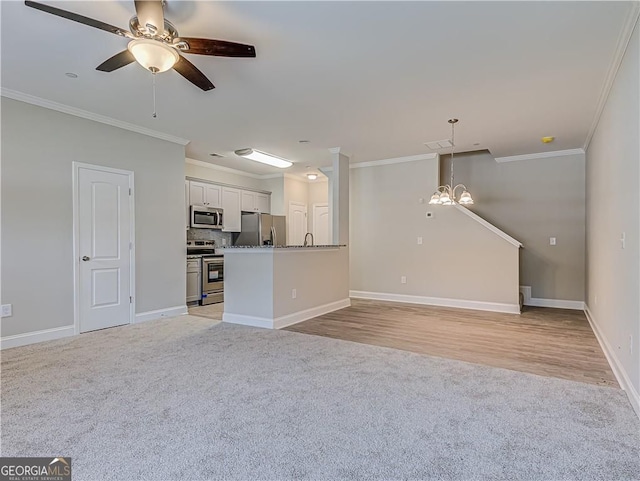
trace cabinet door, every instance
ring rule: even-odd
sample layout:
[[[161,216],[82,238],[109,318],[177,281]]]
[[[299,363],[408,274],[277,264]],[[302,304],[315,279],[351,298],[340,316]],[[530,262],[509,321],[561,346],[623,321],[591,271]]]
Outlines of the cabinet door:
[[[209,184],[206,184],[205,193],[205,202],[208,207],[221,207],[221,186]]]
[[[187,271],[187,283],[186,302],[200,301],[200,271]]]
[[[189,183],[189,191],[190,203],[193,205],[206,205],[206,192],[207,184],[199,182],[191,181]]]
[[[241,191],[238,189],[223,187],[222,190],[223,225],[223,231],[232,232],[240,232],[241,228]]]
[[[255,197],[253,192],[247,191],[242,191],[241,196],[241,211],[255,211],[256,206],[255,205]]]
[[[270,213],[270,195],[257,193],[255,195],[255,204],[257,212],[266,213]]]

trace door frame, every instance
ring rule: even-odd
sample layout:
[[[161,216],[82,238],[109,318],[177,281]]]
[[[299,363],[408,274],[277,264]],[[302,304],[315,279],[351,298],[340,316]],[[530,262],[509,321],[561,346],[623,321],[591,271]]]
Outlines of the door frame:
[[[72,200],[73,214],[73,285],[74,335],[80,334],[80,257],[79,234],[79,170],[82,168],[102,172],[119,174],[128,176],[128,183],[130,191],[129,200],[130,230],[130,260],[129,264],[130,278],[130,290],[129,294],[131,298],[129,314],[129,324],[133,324],[135,317],[135,306],[136,300],[135,295],[135,206],[134,199],[135,195],[134,184],[134,172],[125,170],[79,162],[72,161],[72,188],[73,196]]]

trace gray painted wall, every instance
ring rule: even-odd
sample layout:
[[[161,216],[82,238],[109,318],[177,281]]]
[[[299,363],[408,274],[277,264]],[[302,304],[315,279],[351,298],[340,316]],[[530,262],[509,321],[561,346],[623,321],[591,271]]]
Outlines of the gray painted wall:
[[[184,215],[184,148],[179,145],[2,97],[2,177],[1,181],[2,211],[2,257],[1,261],[2,303],[13,303],[13,316],[1,320],[2,336],[7,336],[73,325],[73,240],[72,217],[72,161],[135,171],[136,263],[136,309],[138,313],[177,306],[185,304],[186,276]]]
[[[491,155],[486,152],[454,154],[455,183],[465,183],[476,202],[470,209],[511,236],[523,243],[520,259],[520,285],[532,286],[532,298],[584,301],[585,267],[585,167],[584,154],[502,163],[497,163]],[[441,159],[440,183],[450,183],[450,155]],[[550,246],[549,237],[557,237],[557,246]]]
[[[639,26],[635,30],[594,135],[587,151],[587,305],[594,322],[601,332],[616,362],[635,389],[637,411],[640,416],[640,313],[640,198],[638,188],[640,177],[640,49]],[[620,239],[623,231],[626,238],[624,250]],[[633,337],[633,350],[629,347]]]
[[[518,305],[518,253],[519,249],[453,207],[427,205],[428,199],[437,186],[438,174],[438,159],[433,159],[397,164],[351,169],[350,289],[356,291],[441,298]],[[426,219],[426,211],[434,212],[434,218]],[[400,284],[401,276],[406,276],[407,284]],[[417,237],[422,237],[423,244],[418,246]]]

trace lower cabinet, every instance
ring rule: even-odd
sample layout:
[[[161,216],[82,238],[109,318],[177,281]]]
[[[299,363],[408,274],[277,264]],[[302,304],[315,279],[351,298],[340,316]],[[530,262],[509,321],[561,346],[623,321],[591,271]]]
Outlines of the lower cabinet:
[[[187,303],[196,301],[200,301],[201,295],[201,276],[200,259],[194,260],[187,259],[187,278],[186,301]]]

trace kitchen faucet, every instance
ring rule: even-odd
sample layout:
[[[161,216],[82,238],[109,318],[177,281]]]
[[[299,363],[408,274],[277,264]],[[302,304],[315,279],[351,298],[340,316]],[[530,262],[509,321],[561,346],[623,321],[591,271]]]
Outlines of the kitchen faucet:
[[[313,234],[309,232],[305,234],[304,242],[303,246],[305,246],[305,247],[309,245],[312,246],[314,245],[314,241]],[[309,236],[311,236],[311,243],[309,244],[308,245],[307,238]]]

